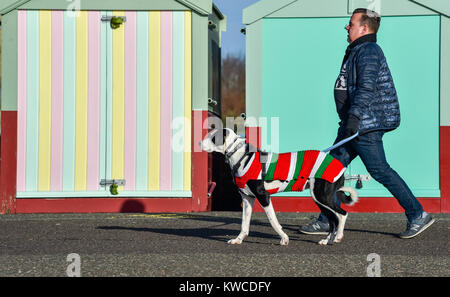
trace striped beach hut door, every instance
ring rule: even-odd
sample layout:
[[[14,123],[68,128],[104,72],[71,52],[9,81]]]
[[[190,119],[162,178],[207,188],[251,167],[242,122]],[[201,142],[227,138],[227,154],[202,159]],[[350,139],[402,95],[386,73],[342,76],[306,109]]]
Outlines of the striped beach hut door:
[[[101,181],[125,180],[125,186],[119,186],[119,197],[191,197],[191,11],[126,11],[81,11],[77,13],[66,11],[32,11],[20,10],[18,14],[18,94],[18,147],[17,198],[64,197],[99,197],[112,196],[108,186],[99,185]],[[123,17],[124,23],[114,30],[107,19],[113,16]]]

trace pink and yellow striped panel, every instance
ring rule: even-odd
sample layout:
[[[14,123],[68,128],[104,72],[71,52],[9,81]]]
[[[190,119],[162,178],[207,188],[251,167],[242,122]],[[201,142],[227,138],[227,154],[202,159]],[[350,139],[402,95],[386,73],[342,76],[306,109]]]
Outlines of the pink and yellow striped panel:
[[[77,18],[64,11],[30,11],[20,10],[18,14],[18,160],[17,185],[18,193],[32,193],[63,192],[96,192],[100,195],[108,195],[107,189],[99,186],[100,178],[126,179],[126,184],[121,191],[146,192],[177,191],[191,191],[191,45],[191,13],[166,11],[138,12],[133,11],[117,12],[81,11]],[[126,16],[126,21],[120,28],[112,30],[108,22],[100,22],[103,15]]]

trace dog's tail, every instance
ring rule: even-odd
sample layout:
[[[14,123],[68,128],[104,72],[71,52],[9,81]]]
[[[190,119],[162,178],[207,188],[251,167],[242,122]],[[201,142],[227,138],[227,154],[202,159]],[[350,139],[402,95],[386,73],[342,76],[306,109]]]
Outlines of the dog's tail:
[[[358,194],[356,190],[354,188],[345,186],[337,190],[336,194],[339,200],[345,204],[350,205],[350,206],[355,204],[358,200]],[[349,196],[344,193],[346,192],[350,194]]]

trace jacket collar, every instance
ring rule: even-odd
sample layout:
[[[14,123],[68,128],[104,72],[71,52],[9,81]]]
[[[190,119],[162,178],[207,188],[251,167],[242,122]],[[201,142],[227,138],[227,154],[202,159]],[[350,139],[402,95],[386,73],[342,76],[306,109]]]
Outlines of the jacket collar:
[[[368,34],[361,37],[354,41],[347,47],[344,58],[342,64],[343,64],[346,62],[350,55],[350,53],[352,50],[352,49],[361,44],[367,42],[377,42],[377,36],[374,32],[373,34]]]
[[[363,43],[366,42],[377,42],[377,35],[373,33],[374,34],[368,34],[361,37],[351,43],[348,47],[348,49],[352,49],[358,45]]]

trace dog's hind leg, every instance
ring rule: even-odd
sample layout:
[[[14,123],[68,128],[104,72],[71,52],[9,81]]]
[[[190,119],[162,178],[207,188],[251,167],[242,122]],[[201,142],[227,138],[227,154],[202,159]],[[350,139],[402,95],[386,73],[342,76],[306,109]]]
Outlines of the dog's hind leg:
[[[282,231],[282,228],[278,221],[272,204],[270,198],[270,194],[265,190],[264,186],[264,182],[261,180],[251,180],[247,182],[247,184],[252,192],[253,192],[263,208],[267,216],[272,227],[281,238],[280,245],[288,245],[289,241],[288,235]]]
[[[341,222],[344,215],[346,219],[346,212],[338,206],[334,200],[334,190],[336,185],[330,183],[324,180],[311,178],[310,181],[310,188],[313,199],[321,210],[325,215],[329,222],[330,229],[327,238],[324,239],[317,242],[321,245],[331,245],[335,242],[341,242],[343,235],[343,225],[341,228]],[[341,230],[342,235],[339,234],[339,230]]]
[[[344,235],[343,233],[346,221],[348,215],[347,213],[344,215],[338,213],[337,216],[339,221],[337,231],[336,237],[334,240],[334,242],[339,243],[342,241]]]
[[[332,192],[336,195],[336,198],[345,203],[351,205],[356,202],[357,202],[358,198],[356,191],[353,189],[348,187],[344,187],[344,178],[343,176],[333,184]],[[334,242],[338,243],[342,241],[344,234],[344,229],[345,225],[348,215],[348,213],[340,207],[340,205],[336,203],[335,197],[333,195],[333,200],[331,204],[332,208],[336,210],[336,214],[338,221],[336,239],[335,237]],[[347,197],[344,192],[346,190],[350,191],[350,196]]]
[[[335,241],[337,234],[338,224],[338,219],[337,214],[330,210],[319,205],[319,207],[323,213],[324,213],[328,220],[329,224],[329,232],[328,236],[324,239],[320,240],[318,243],[321,245],[332,245]]]
[[[241,244],[246,237],[248,236],[250,223],[253,207],[255,200],[255,198],[241,193],[242,200],[243,206],[242,216],[241,231],[239,235],[234,239],[229,240],[227,244]]]

